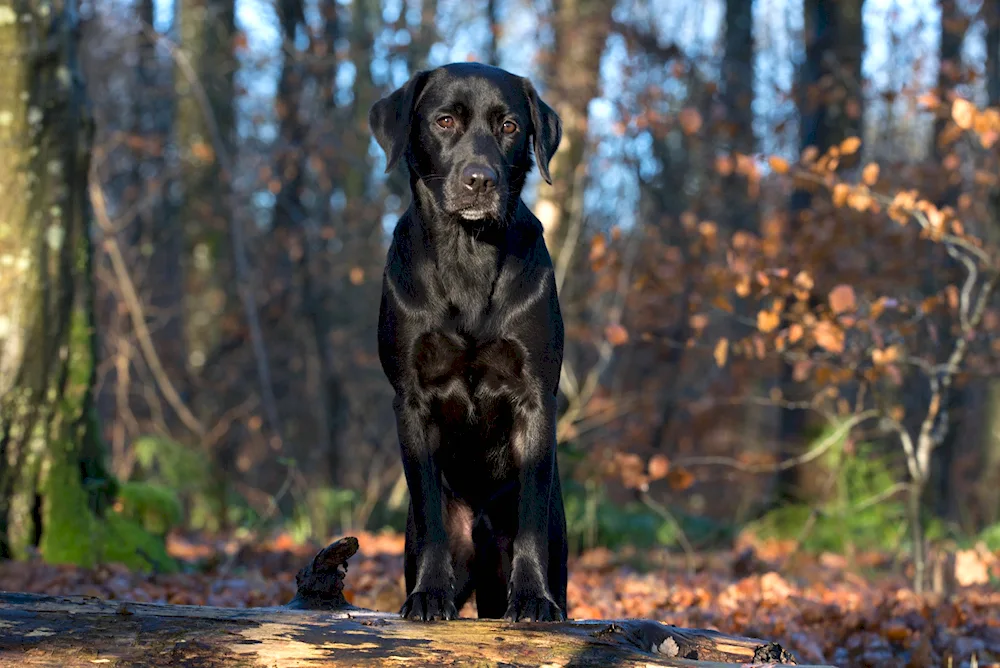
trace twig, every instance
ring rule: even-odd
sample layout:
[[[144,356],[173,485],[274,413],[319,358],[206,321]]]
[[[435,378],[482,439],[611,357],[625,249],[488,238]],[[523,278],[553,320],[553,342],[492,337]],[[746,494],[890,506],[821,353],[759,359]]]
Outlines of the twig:
[[[107,213],[105,198],[96,178],[91,178],[89,189],[95,215],[99,225],[106,235],[103,244],[110,258],[135,330],[139,346],[157,384],[168,402],[188,429],[201,438],[207,432],[202,424],[194,415],[185,403],[163,367],[149,332],[142,306],[130,276],[119,245],[114,235],[114,230]]]
[[[695,557],[695,552],[694,548],[680,524],[666,506],[655,501],[647,491],[640,491],[640,497],[644,504],[673,526],[677,532],[678,541],[681,545],[685,553],[685,559],[687,571],[689,576],[693,576],[696,570]]]
[[[576,377],[569,365],[565,361],[561,368],[560,383],[561,390],[569,399],[569,404],[557,424],[557,442],[564,442],[575,421],[591,399],[597,388],[602,375],[612,360],[614,349],[614,345],[605,337],[598,349],[598,360],[589,371],[583,385],[579,387]],[[617,286],[607,321],[609,326],[620,324],[622,317],[629,283],[637,254],[639,235],[634,232],[628,242],[626,256],[619,274]]]
[[[880,412],[874,408],[852,416],[841,423],[828,435],[815,446],[801,455],[781,461],[775,464],[761,465],[746,464],[734,458],[721,456],[690,457],[677,460],[673,463],[679,466],[717,465],[730,467],[743,472],[755,474],[782,472],[812,462],[821,456],[837,443],[840,439],[844,438],[851,429],[865,421],[880,416]]]

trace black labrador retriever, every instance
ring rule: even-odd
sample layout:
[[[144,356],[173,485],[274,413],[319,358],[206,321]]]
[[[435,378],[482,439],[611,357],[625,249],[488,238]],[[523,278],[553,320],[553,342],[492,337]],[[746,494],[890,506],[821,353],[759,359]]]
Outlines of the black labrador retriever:
[[[548,166],[561,138],[560,120],[527,80],[486,64],[458,63],[415,74],[405,85],[371,107],[368,122],[387,159],[387,173],[403,158],[409,170],[412,202],[396,225],[385,268],[379,326],[379,355],[385,373],[395,390],[394,406],[405,474],[411,497],[406,530],[405,571],[407,598],[400,613],[411,620],[453,619],[475,590],[479,617],[556,622],[565,619],[567,576],[566,522],[556,459],[556,403],[565,336],[551,261],[539,221],[519,198],[534,159],[543,178],[551,184]]]

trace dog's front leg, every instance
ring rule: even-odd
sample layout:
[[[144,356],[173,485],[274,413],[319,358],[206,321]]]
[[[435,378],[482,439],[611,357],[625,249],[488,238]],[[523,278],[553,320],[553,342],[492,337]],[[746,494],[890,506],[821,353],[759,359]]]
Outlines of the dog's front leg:
[[[545,393],[539,406],[523,409],[513,435],[514,455],[519,467],[520,492],[518,510],[518,527],[513,547],[511,578],[509,585],[508,606],[504,618],[511,621],[561,621],[565,619],[565,613],[554,600],[548,580],[550,536],[550,519],[556,452],[555,420],[556,416],[555,396]]]
[[[458,615],[454,601],[453,571],[443,515],[441,474],[435,454],[440,441],[438,427],[431,422],[425,402],[398,396],[394,403],[404,471],[410,494],[410,508],[406,535],[407,583],[408,596],[399,613],[405,618],[426,621],[437,619],[454,620]]]

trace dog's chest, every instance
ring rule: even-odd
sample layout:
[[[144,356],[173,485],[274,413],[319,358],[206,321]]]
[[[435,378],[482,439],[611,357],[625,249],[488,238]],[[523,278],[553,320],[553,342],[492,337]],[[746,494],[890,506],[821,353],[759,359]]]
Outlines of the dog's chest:
[[[486,325],[491,308],[496,285],[500,275],[500,258],[498,250],[493,246],[479,242],[468,235],[462,234],[448,240],[439,251],[437,262],[437,281],[445,311],[442,324],[445,329],[451,329],[477,338]]]

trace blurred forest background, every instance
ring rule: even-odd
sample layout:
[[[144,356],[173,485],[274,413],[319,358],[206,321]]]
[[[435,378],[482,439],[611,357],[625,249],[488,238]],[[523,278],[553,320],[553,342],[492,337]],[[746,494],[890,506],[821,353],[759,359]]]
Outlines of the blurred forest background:
[[[558,433],[572,548],[664,545],[695,551],[730,547],[745,530],[814,551],[882,550],[906,557],[922,582],[926,549],[940,544],[1000,546],[1000,386],[996,377],[1000,308],[994,295],[1000,269],[1000,2],[986,0],[14,0],[0,0],[0,556],[89,564],[109,560],[166,569],[160,538],[169,532],[287,531],[297,540],[322,542],[339,533],[401,526],[407,507],[388,386],[377,361],[375,328],[387,237],[410,196],[403,171],[383,176],[384,159],[367,129],[367,109],[417,70],[469,58],[530,76],[565,125],[550,188],[533,176],[525,198],[546,226],[568,330]]]

